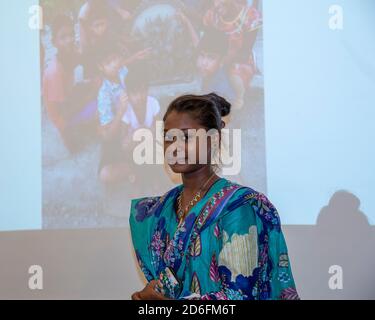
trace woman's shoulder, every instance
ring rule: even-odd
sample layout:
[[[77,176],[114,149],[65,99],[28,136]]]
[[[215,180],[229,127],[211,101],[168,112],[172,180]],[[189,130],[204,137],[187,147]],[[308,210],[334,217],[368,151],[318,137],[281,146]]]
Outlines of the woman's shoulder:
[[[135,218],[136,221],[141,222],[147,218],[153,216],[158,216],[166,200],[173,196],[179,190],[181,186],[180,185],[175,187],[161,195],[157,196],[150,196],[131,199],[131,217]]]
[[[227,179],[223,178],[226,182],[226,187],[232,188],[236,188],[236,193],[238,196],[250,198],[256,198],[263,201],[269,201],[266,195],[262,192],[253,187],[242,184],[232,180]]]
[[[235,181],[230,180],[225,178],[221,178],[225,180],[224,188],[227,189],[234,189],[235,193],[235,197],[233,198],[237,198],[248,194],[257,194],[261,193],[257,191],[251,187],[241,184]]]
[[[159,196],[155,196],[151,197],[145,197],[134,199],[131,200],[131,209],[130,214],[131,218],[134,218],[137,222],[141,222],[152,215],[152,211],[156,206],[159,202],[161,197]]]
[[[181,188],[181,185],[178,185],[167,191],[159,195],[148,196],[136,198],[131,199],[131,203],[134,204],[138,205],[142,205],[146,203],[150,203],[163,201],[165,199],[170,195],[177,191]]]
[[[280,220],[279,215],[276,208],[265,194],[251,187],[242,185],[228,180],[228,185],[233,185],[237,186],[237,190],[228,203],[226,210],[226,214],[235,214],[236,211],[246,210],[253,213],[265,223],[276,226],[280,225]]]

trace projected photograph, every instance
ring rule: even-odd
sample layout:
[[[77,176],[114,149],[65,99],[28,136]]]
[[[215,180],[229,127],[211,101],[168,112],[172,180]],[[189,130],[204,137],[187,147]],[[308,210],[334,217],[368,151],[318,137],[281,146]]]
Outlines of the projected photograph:
[[[133,135],[138,129],[147,128],[156,136],[165,111],[172,100],[183,94],[204,94],[215,92],[225,97],[232,105],[232,114],[226,121],[228,129],[241,129],[241,148],[240,171],[228,178],[263,192],[267,192],[263,70],[262,0],[167,0],[163,1],[137,0],[41,0],[45,26],[40,35],[40,48],[42,91],[42,202],[43,229],[117,227],[127,226],[131,199],[145,196],[160,195],[181,182],[180,177],[172,173],[166,164],[136,164],[133,159],[133,150],[140,142],[134,142]],[[154,153],[162,143],[155,140]]]

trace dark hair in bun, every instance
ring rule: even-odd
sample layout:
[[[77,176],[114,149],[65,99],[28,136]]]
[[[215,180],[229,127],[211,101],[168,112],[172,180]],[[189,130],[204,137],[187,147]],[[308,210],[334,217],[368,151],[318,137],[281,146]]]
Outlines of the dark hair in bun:
[[[184,113],[189,113],[193,118],[198,120],[207,130],[216,129],[220,131],[223,127],[222,117],[229,115],[231,110],[231,104],[224,98],[220,96],[215,93],[211,93],[206,95],[185,95],[178,98],[171,102],[165,115],[163,119],[165,121],[167,117],[170,113],[174,111]]]
[[[224,98],[220,96],[215,93],[211,93],[206,96],[210,97],[213,100],[221,115],[221,117],[224,117],[229,115],[231,110],[231,104]]]

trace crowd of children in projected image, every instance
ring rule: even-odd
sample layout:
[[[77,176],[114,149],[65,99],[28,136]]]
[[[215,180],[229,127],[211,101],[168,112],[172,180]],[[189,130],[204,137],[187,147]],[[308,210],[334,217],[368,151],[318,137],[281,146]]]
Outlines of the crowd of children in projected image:
[[[98,171],[98,177],[103,184],[112,184],[128,178],[134,170],[132,156],[132,133],[139,128],[154,128],[156,120],[161,120],[163,111],[160,101],[149,95],[150,86],[176,81],[169,69],[164,71],[167,78],[162,79],[155,72],[158,65],[166,66],[173,58],[176,67],[190,62],[189,69],[196,79],[200,79],[200,88],[195,92],[185,93],[203,93],[216,92],[224,96],[233,104],[233,114],[244,108],[244,96],[256,71],[254,61],[253,48],[261,22],[258,0],[250,4],[245,0],[180,1],[181,5],[172,6],[179,1],[171,1],[169,5],[163,2],[164,8],[173,8],[166,17],[182,30],[179,41],[190,45],[191,50],[186,49],[186,57],[173,55],[179,46],[170,49],[171,35],[159,30],[147,30],[152,37],[159,37],[148,42],[141,37],[146,33],[143,29],[138,34],[134,31],[135,19],[141,27],[139,7],[148,1],[108,0],[90,0],[85,2],[75,15],[58,14],[51,19],[50,28],[51,38],[56,54],[46,61],[43,71],[43,103],[49,119],[57,129],[66,148],[73,154],[81,152],[88,143],[101,143],[101,153]],[[157,6],[157,1],[153,1],[154,7],[149,7],[149,11],[163,10],[162,6]],[[146,16],[143,28],[151,28],[152,24]],[[162,46],[166,47],[164,53],[159,53]],[[171,66],[172,71],[179,68]]]

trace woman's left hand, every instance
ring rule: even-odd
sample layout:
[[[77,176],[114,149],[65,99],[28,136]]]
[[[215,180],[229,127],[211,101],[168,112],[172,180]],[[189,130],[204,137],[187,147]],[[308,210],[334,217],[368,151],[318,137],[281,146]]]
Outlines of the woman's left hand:
[[[152,280],[151,282],[147,284],[145,288],[142,291],[136,292],[131,296],[132,300],[171,300],[166,297],[160,293],[155,290],[155,287],[157,283],[157,280]]]

